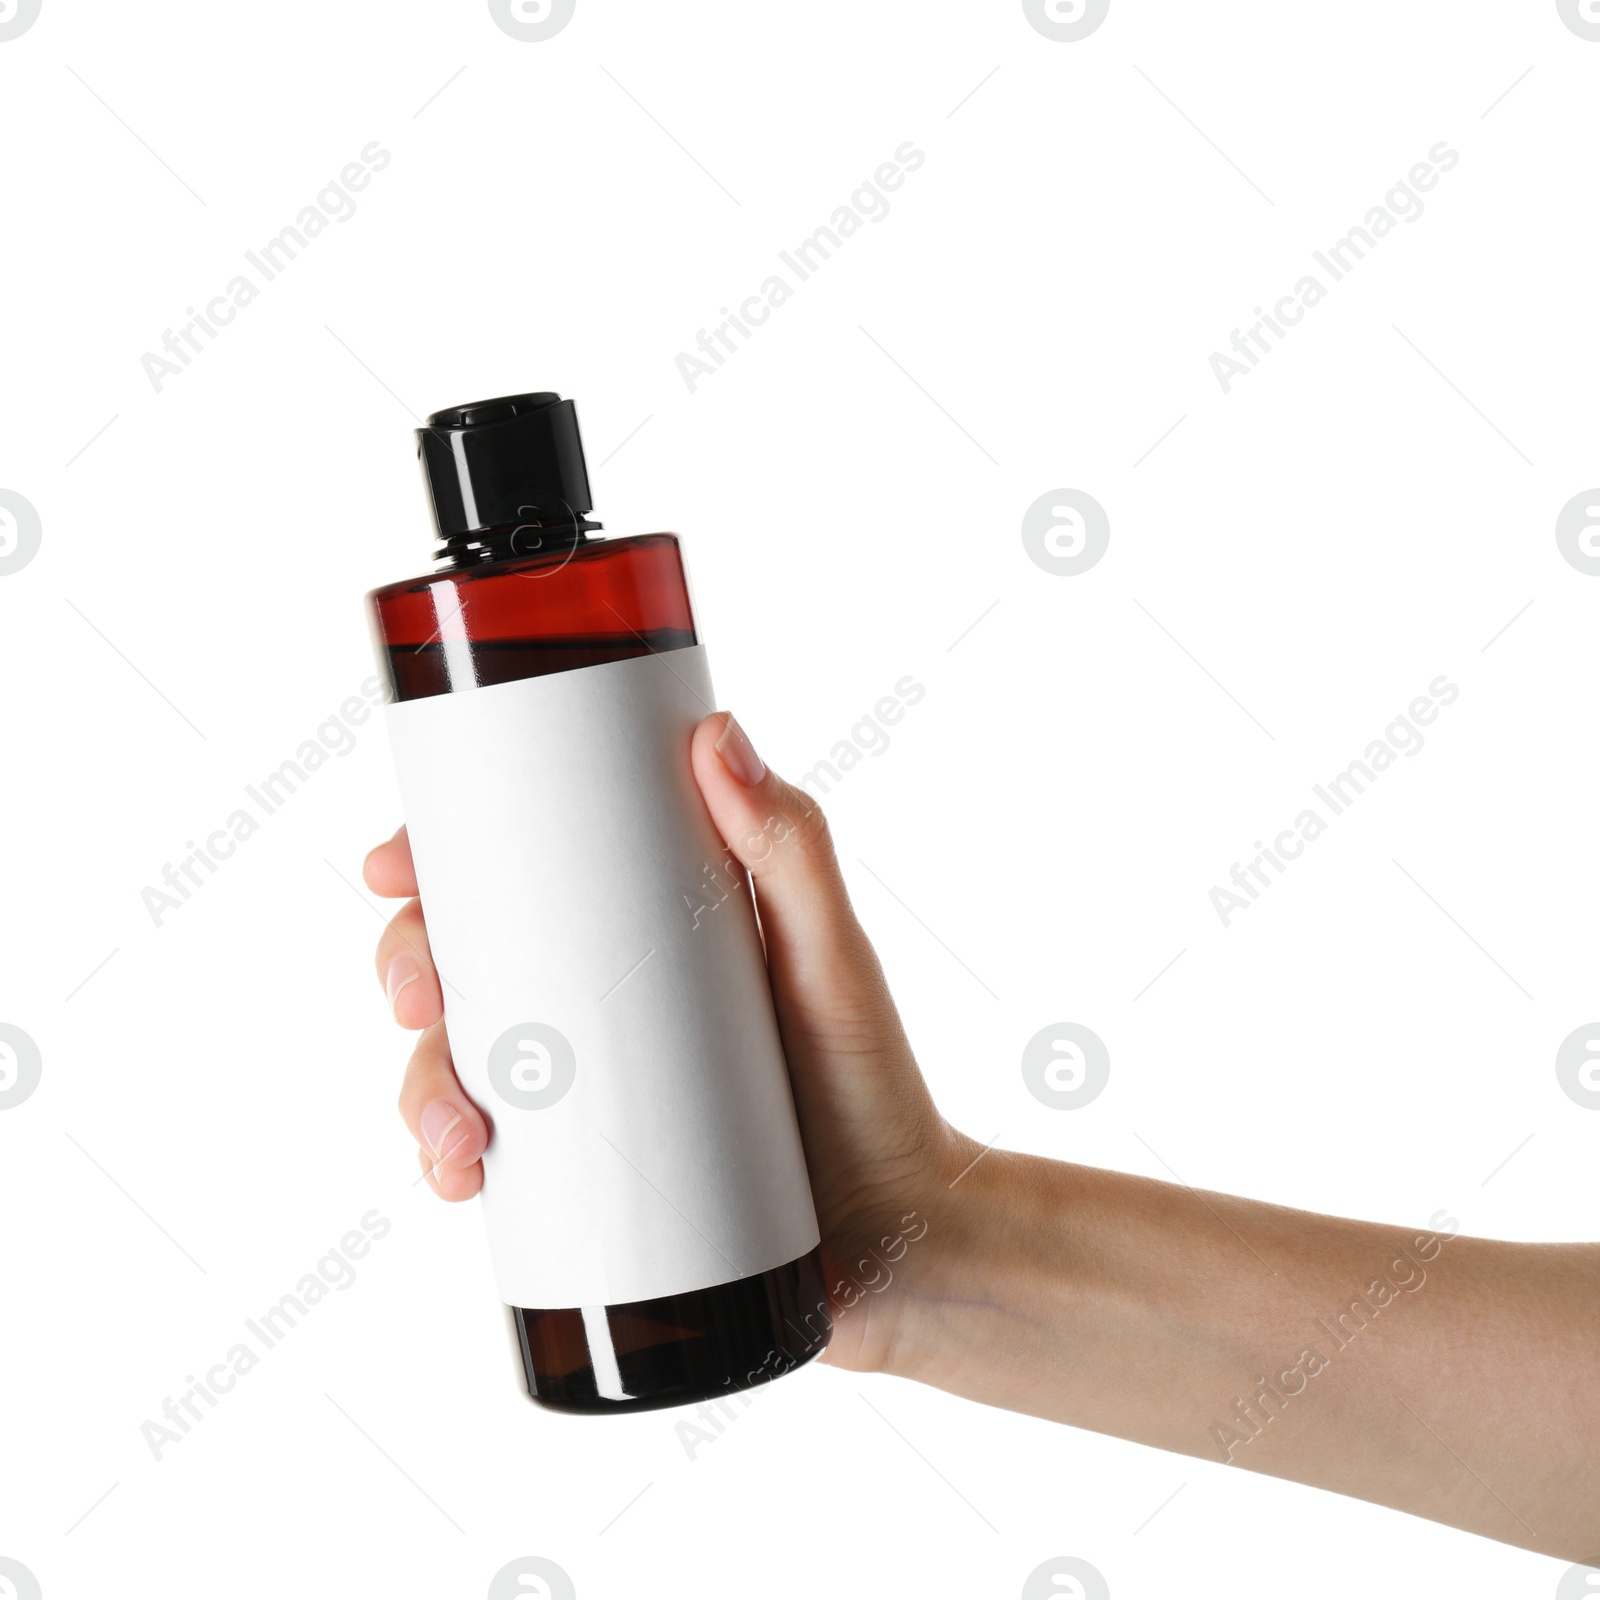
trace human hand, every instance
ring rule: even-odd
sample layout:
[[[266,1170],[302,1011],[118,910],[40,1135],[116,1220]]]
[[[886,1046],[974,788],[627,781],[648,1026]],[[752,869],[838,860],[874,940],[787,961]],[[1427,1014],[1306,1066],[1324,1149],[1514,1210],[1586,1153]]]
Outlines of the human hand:
[[[916,1260],[885,1261],[913,1212],[925,1231],[952,1178],[978,1149],[942,1122],[921,1077],[875,954],[852,909],[822,811],[809,796],[769,771],[731,715],[707,716],[694,733],[691,764],[707,809],[729,851],[750,873],[763,933],[774,1002],[790,1073],[820,1226],[835,1329],[827,1360],[865,1371],[883,1366]],[[408,899],[380,937],[375,966],[398,1023],[422,1032],[406,1072],[399,1105],[431,1189],[446,1201],[468,1200],[481,1188],[490,1127],[455,1075],[445,1028],[441,985],[433,963],[405,828],[365,859],[365,882],[379,896]]]
[[[751,877],[821,1230],[835,1332],[824,1358],[837,1366],[909,1376],[981,1402],[1325,1487],[1574,1560],[1600,1540],[1600,1384],[1593,1379],[1594,1328],[1600,1315],[1600,1246],[1510,1244],[1407,1229],[1337,1218],[982,1146],[942,1122],[918,1070],[874,953],[851,907],[821,812],[805,794],[768,772],[733,719],[717,713],[694,732],[692,766],[712,821]],[[383,933],[377,969],[401,1025],[422,1031],[399,1101],[434,1192],[455,1201],[478,1192],[489,1127],[454,1075],[422,910],[412,897]],[[366,882],[380,896],[414,897],[417,887],[404,829],[366,859]],[[1361,1329],[1359,1358],[1307,1308]],[[1506,1387],[1508,1352],[1515,1355],[1518,1385]],[[900,1237],[928,1239],[896,1254]]]

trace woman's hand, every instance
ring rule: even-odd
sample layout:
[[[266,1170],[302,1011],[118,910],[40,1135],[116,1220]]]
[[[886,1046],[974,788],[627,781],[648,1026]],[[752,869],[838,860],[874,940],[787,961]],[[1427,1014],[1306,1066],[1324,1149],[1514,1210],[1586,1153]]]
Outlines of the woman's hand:
[[[693,770],[713,821],[752,879],[818,1214],[836,1329],[826,1360],[917,1379],[982,1402],[1354,1495],[1572,1560],[1600,1551],[1600,1246],[1519,1244],[1455,1237],[1451,1218],[1418,1230],[1326,1217],[1152,1180],[982,1147],[943,1123],[920,1076],[875,955],[852,910],[821,813],[807,796],[767,771],[736,722],[718,713],[694,733]],[[400,1100],[431,1185],[446,1200],[476,1194],[489,1130],[453,1072],[422,913],[412,898],[383,934],[377,970],[401,1025],[422,1030]],[[366,881],[380,895],[414,896],[417,887],[404,831],[367,858]]]
[[[721,712],[703,720],[692,741],[693,770],[709,812],[729,850],[750,872],[765,941],[773,995],[793,1087],[821,1230],[836,1329],[826,1360],[857,1368],[881,1367],[894,1340],[895,1311],[917,1271],[918,1247],[898,1244],[908,1213],[929,1227],[952,1179],[979,1149],[944,1125],[922,1080],[873,949],[853,912],[821,809],[809,797],[766,769],[738,722]],[[410,897],[379,939],[376,970],[398,1022],[422,1033],[405,1075],[399,1104],[430,1185],[445,1200],[465,1200],[479,1192],[488,1126],[457,1080],[446,1039],[440,981],[432,961],[407,835],[403,829],[367,857],[363,874],[370,889],[384,897]],[[891,1265],[884,1263],[885,1240],[904,1254]]]

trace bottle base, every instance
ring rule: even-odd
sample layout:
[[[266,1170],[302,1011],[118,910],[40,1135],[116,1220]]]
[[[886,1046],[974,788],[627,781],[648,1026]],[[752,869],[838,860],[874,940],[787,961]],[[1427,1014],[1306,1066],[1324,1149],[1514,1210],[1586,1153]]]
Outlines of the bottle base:
[[[695,1403],[753,1387],[805,1365],[825,1348],[832,1334],[819,1246],[808,1254],[762,1274],[683,1294],[598,1308],[541,1309],[506,1307],[528,1398],[545,1409],[587,1415],[636,1412]]]

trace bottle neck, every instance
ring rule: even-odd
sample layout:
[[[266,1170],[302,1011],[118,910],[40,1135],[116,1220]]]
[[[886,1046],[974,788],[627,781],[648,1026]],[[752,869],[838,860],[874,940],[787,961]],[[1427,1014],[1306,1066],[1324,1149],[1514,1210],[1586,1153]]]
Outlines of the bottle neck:
[[[525,521],[490,529],[471,530],[446,536],[434,547],[435,570],[440,572],[476,569],[486,565],[523,560],[540,555],[566,555],[588,542],[587,535],[602,528],[603,524],[583,518],[564,517],[550,522],[531,517]]]

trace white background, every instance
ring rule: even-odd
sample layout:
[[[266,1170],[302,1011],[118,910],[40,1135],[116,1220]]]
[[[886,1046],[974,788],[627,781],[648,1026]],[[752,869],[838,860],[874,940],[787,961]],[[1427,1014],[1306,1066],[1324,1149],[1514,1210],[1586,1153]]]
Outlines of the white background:
[[[607,529],[684,533],[718,689],[776,768],[809,769],[907,672],[928,694],[828,800],[852,886],[942,1108],[979,1139],[1336,1213],[1409,1223],[1447,1207],[1468,1232],[1531,1239],[1593,1238],[1596,1115],[1560,1092],[1555,1048],[1595,1015],[1594,620],[1600,585],[1557,551],[1557,511],[1596,481],[1595,44],[1565,27],[1555,5],[1114,5],[1092,38],[1050,42],[1018,6],[658,6],[585,0],[557,38],[518,43],[482,5],[45,4],[34,27],[0,47],[0,132],[6,181],[0,482],[39,510],[40,554],[0,584],[8,840],[0,1018],[39,1043],[43,1082],[0,1122],[4,1268],[0,1553],[27,1564],[47,1595],[481,1594],[505,1562],[540,1554],[597,1595],[1014,1594],[1047,1557],[1090,1560],[1118,1595],[1552,1594],[1565,1565],[1313,1490],[823,1368],[775,1386],[691,1462],[667,1413],[599,1423],[546,1416],[516,1398],[477,1215],[427,1196],[393,1103],[406,1050],[371,972],[379,913],[356,884],[363,853],[399,820],[387,749],[374,721],[158,929],[140,897],[372,672],[361,593],[427,566],[428,530],[409,434],[421,412],[523,388],[575,395]],[[139,1430],[373,1207],[393,1222],[350,1289],[333,1295],[158,1464]],[[1224,930],[1206,895],[1442,673],[1460,698],[1261,900]],[[693,395],[673,361],[909,139],[928,159],[868,224]],[[1228,396],[1207,361],[1444,139],[1460,165]],[[393,162],[159,395],[140,362],[374,139]],[[1024,1043],[1063,1019],[1095,1029],[1111,1050],[1110,1087],[1082,1111],[1047,1110],[1022,1084]],[[1111,518],[1109,553],[1081,577],[1048,575],[1023,550],[1025,508],[1060,486],[1093,494]]]

